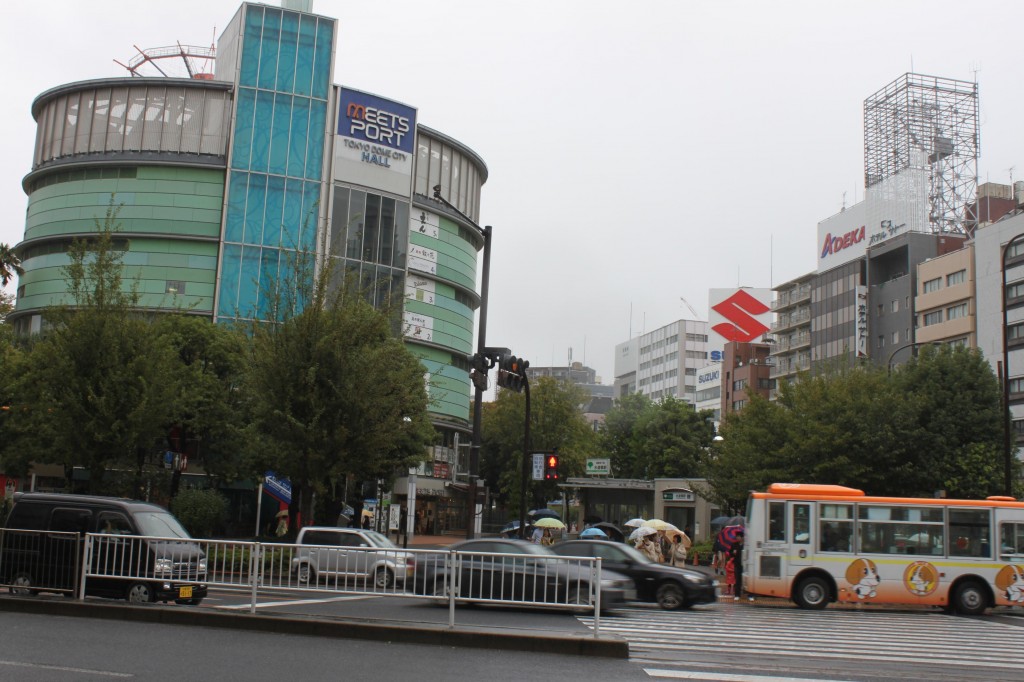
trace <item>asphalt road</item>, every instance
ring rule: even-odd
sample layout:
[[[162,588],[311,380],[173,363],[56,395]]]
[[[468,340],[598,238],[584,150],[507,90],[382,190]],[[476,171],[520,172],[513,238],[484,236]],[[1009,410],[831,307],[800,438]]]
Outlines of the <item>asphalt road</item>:
[[[102,682],[106,680],[252,681],[281,679],[308,682],[323,680],[414,680],[418,682],[449,682],[453,679],[519,682],[526,680],[587,680],[591,682],[649,680],[641,668],[624,660],[509,651],[496,651],[271,634],[236,630],[0,612],[0,679],[24,682]]]

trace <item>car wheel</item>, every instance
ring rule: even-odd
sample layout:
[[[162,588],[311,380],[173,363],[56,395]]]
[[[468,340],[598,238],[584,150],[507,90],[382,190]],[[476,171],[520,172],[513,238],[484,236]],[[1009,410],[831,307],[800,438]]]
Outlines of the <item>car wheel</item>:
[[[126,600],[130,603],[137,604],[146,603],[150,603],[154,601],[155,594],[151,585],[144,582],[134,582],[128,588],[126,594]]]
[[[374,581],[375,587],[379,589],[387,589],[393,586],[395,583],[394,573],[389,569],[385,567],[380,567],[375,571]]]
[[[305,585],[316,582],[316,574],[313,568],[309,564],[303,563],[296,569],[296,577],[299,584]]]
[[[957,587],[953,600],[953,606],[956,613],[960,615],[982,615],[988,606],[988,595],[984,587],[979,583],[973,580],[964,582]]]
[[[31,575],[25,572],[20,572],[14,576],[11,582],[10,593],[19,596],[37,595],[39,590],[31,589],[32,581]]]
[[[679,609],[684,607],[686,602],[685,598],[685,594],[681,586],[676,583],[665,583],[658,587],[656,594],[656,601],[662,609],[671,610]]]
[[[799,582],[793,594],[793,599],[800,608],[819,610],[825,608],[829,601],[830,590],[828,585],[824,579],[816,576],[811,576]]]

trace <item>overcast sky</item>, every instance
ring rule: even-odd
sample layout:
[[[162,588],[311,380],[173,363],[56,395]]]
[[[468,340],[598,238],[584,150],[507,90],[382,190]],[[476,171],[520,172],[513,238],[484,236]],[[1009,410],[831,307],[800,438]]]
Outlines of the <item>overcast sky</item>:
[[[612,2],[599,0],[493,2],[401,0],[370,2],[314,0],[313,11],[340,19],[335,82],[416,106],[419,122],[454,137],[477,152],[488,165],[480,222],[494,227],[487,344],[509,347],[538,367],[582,360],[612,384],[614,345],[692,314],[682,297],[706,320],[708,289],[737,286],[771,287],[816,268],[816,223],[863,198],[863,100],[907,71],[980,82],[981,182],[1024,179],[1024,65],[1017,50],[1024,6],[1014,1],[825,1]],[[78,80],[127,75],[114,61],[128,62],[139,48],[184,44],[210,46],[240,5],[233,0],[55,1],[3,5],[0,11],[0,42],[8,56],[0,149],[1,241],[14,245],[23,239],[26,199],[20,181],[30,170],[35,129],[30,103],[44,90]]]

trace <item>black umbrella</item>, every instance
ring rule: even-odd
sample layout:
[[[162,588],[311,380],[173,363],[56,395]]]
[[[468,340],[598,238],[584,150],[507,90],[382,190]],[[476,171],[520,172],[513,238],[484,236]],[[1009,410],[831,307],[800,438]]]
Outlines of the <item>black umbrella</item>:
[[[552,510],[545,508],[528,511],[528,515],[531,519],[548,518],[553,518],[561,520],[560,516]]]
[[[718,527],[731,526],[735,525],[740,526],[744,525],[744,518],[741,516],[720,516],[711,520],[710,525],[713,527]]]
[[[621,530],[613,524],[608,522],[601,522],[593,525],[591,527],[600,529],[606,533],[610,539],[620,542],[624,542],[625,536]]]

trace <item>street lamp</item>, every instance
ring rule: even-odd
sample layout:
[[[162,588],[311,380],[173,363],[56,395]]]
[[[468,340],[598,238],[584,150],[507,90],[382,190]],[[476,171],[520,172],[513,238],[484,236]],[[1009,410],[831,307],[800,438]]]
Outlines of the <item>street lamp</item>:
[[[912,342],[898,347],[891,352],[888,358],[887,365],[887,373],[891,375],[893,360],[897,353],[905,349],[930,344],[937,347],[943,345],[937,341],[921,341],[919,342]]]
[[[484,240],[481,291],[480,316],[478,336],[477,353],[481,357],[485,354],[487,310],[492,227],[488,225],[482,228],[468,216],[444,198],[441,193],[441,185],[434,185],[433,190],[433,197],[459,216],[482,235]],[[481,428],[483,393],[484,389],[483,382],[474,383],[475,389],[472,436],[469,463],[469,497],[466,539],[473,539],[475,534],[477,498],[477,479],[479,467],[479,455],[481,440]]]
[[[1013,238],[1002,248],[1000,261],[1001,281],[1002,319],[1002,350],[1003,354],[1002,371],[1002,392],[1004,455],[1004,481],[1005,495],[1013,496],[1012,474],[1011,420],[1009,399],[1010,395],[1009,380],[1008,323],[1007,301],[1006,258],[1010,250],[1019,240],[1024,239],[1024,234],[1019,234]]]

